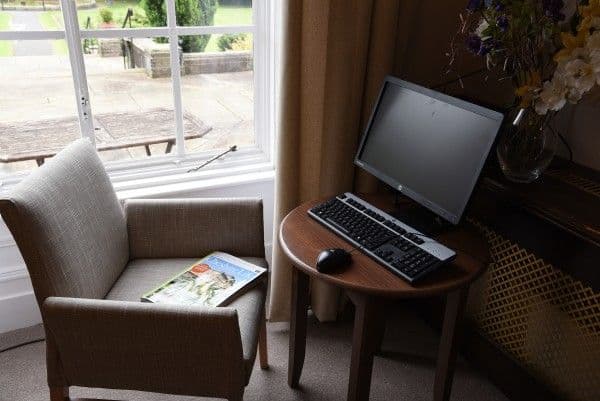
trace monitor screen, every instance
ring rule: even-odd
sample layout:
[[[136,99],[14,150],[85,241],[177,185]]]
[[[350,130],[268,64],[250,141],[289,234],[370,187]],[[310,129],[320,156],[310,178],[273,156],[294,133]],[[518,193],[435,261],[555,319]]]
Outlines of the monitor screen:
[[[385,81],[355,159],[356,164],[450,222],[457,224],[469,199],[503,119],[503,114],[400,80],[389,76]]]

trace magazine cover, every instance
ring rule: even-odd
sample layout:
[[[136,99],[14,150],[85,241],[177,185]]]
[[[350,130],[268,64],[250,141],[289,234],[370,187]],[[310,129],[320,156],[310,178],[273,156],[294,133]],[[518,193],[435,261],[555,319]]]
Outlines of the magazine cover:
[[[145,302],[213,306],[219,306],[226,302],[229,298],[264,274],[267,270],[222,252],[213,252],[170,280],[151,291],[143,295],[141,300]]]

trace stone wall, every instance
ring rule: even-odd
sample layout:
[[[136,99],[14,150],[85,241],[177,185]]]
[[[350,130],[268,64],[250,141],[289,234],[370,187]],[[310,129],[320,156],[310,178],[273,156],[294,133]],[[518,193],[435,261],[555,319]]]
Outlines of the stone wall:
[[[191,75],[196,74],[206,74],[228,72],[235,72],[252,70],[253,64],[252,53],[249,51],[229,51],[225,52],[201,53],[183,53],[183,66],[182,73]]]
[[[117,38],[110,38],[106,39],[98,39],[98,54],[102,57],[118,57],[123,56],[121,39]]]
[[[151,78],[169,77],[171,73],[170,65],[169,44],[167,43],[157,43],[150,39],[133,39],[132,53],[133,55],[133,63],[136,68],[144,68],[147,76]]]
[[[182,53],[180,48],[181,75],[206,74],[228,72],[235,72],[252,70],[253,66],[252,51],[192,53]],[[169,44],[157,43],[150,39],[133,39],[133,60],[136,68],[144,68],[148,77],[153,78],[169,77],[171,73],[170,67]]]

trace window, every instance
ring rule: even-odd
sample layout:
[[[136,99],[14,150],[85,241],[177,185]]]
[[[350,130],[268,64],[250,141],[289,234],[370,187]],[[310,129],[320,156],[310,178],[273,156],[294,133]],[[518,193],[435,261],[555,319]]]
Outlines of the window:
[[[270,162],[272,122],[273,61],[270,1],[246,0],[62,0],[1,0],[0,21],[0,66],[3,94],[0,98],[0,176],[7,177],[41,164],[78,136],[88,137],[94,142],[114,179],[123,180],[133,177],[150,180],[158,176],[183,174],[192,166],[235,144],[240,149],[221,166]]]

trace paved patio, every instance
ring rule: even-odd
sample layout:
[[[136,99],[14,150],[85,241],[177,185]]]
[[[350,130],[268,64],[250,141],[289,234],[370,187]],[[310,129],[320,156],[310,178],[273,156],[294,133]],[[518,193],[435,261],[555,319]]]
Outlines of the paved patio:
[[[54,135],[64,135],[64,118],[75,118],[77,112],[68,56],[50,56],[0,57],[0,84],[2,89],[0,99],[0,122],[14,125],[33,120],[56,120],[57,124],[48,124],[48,129]],[[185,111],[212,127],[212,131],[201,138],[186,141],[186,150],[190,152],[224,148],[233,144],[241,146],[254,143],[253,124],[253,73],[245,72],[198,75],[187,75],[182,77],[183,102]],[[100,114],[133,112],[137,115],[141,112],[154,109],[173,109],[171,78],[150,79],[141,69],[124,70],[122,57],[102,58],[96,55],[85,56],[91,102],[94,113]],[[103,152],[100,156],[106,160],[116,160],[146,157],[145,149],[141,147]],[[0,164],[0,174],[36,167],[34,161]],[[153,129],[152,124],[148,124],[136,117],[122,123],[130,127],[132,134]],[[164,145],[152,145],[152,154],[164,153]],[[34,143],[43,151],[45,143]],[[19,135],[13,131],[11,135]]]

